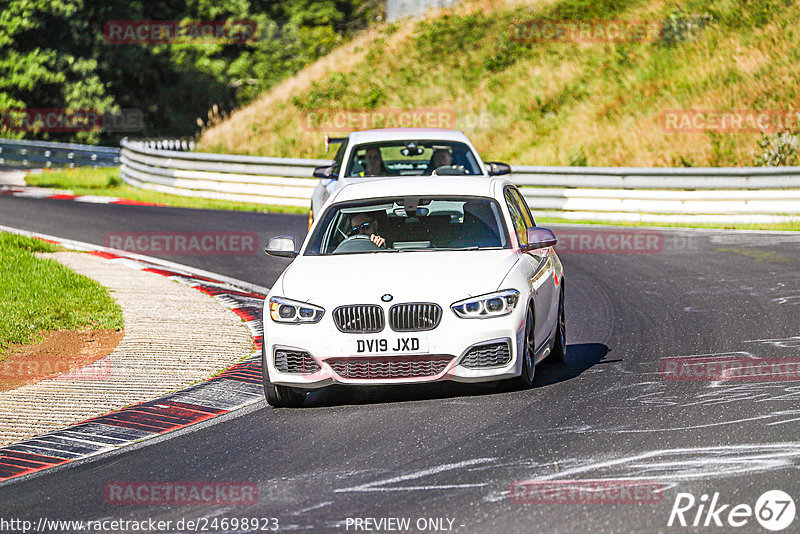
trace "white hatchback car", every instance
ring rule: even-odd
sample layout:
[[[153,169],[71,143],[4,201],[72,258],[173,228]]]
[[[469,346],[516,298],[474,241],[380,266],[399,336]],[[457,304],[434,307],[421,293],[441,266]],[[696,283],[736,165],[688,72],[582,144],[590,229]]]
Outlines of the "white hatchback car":
[[[313,175],[321,179],[312,194],[309,218],[309,228],[325,201],[336,191],[349,184],[387,177],[437,175],[499,175],[511,173],[511,169],[507,164],[496,162],[483,162],[467,136],[462,131],[433,128],[387,128],[352,132],[346,138],[326,138],[326,144],[339,144],[332,164],[315,168]]]
[[[340,189],[329,199],[298,253],[292,236],[271,238],[264,252],[272,255],[295,258],[278,279],[264,302],[263,379],[267,402],[276,407],[302,405],[308,391],[333,384],[362,385],[406,384],[446,380],[474,382],[514,379],[523,387],[531,386],[536,364],[546,357],[562,361],[566,349],[563,267],[553,248],[557,240],[551,231],[537,226],[519,190],[506,179],[483,176],[405,177],[354,184]]]

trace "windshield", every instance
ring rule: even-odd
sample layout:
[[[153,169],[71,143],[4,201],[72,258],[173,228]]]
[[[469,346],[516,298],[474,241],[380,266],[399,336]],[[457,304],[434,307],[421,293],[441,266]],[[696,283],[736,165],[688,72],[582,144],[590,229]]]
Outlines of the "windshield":
[[[393,176],[432,175],[435,170],[437,175],[448,174],[479,175],[481,171],[475,156],[466,144],[452,141],[421,141],[397,141],[361,144],[353,148],[347,167],[345,176],[355,177],[364,176]]]
[[[305,253],[307,255],[323,255],[359,253],[509,248],[509,242],[499,206],[493,199],[478,197],[435,197],[429,198],[410,197],[402,198],[377,199],[368,202],[348,203],[334,206],[327,211],[314,232]]]

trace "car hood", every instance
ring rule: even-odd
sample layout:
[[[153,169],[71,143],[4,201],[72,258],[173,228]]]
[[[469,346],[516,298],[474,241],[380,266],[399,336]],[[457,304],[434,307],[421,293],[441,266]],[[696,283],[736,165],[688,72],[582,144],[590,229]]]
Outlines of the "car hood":
[[[385,294],[393,295],[392,303],[433,301],[446,304],[468,297],[487,293],[500,289],[499,285],[518,260],[518,256],[512,249],[476,251],[427,251],[385,252],[328,256],[300,256],[287,268],[276,287],[282,292],[282,296],[323,306],[378,303]]]

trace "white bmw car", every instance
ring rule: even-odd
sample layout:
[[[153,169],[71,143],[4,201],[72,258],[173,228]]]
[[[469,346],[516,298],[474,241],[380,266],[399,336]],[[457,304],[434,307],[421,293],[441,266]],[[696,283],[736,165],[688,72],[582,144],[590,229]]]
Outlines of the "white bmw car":
[[[325,205],[298,253],[292,236],[271,238],[265,250],[268,254],[294,258],[268,294],[264,304],[263,378],[266,400],[275,407],[301,406],[308,391],[330,385],[385,385],[445,381],[476,382],[512,379],[524,388],[532,384],[536,364],[545,358],[562,361],[566,350],[563,267],[553,248],[557,240],[551,231],[537,226],[517,187],[501,177],[459,176],[398,178],[357,183],[337,190]]]
[[[317,167],[312,175],[321,179],[312,194],[309,221],[309,228],[325,201],[339,189],[353,183],[398,176],[465,175],[503,175],[511,172],[509,165],[498,162],[483,162],[475,148],[463,131],[433,128],[389,128],[357,131],[341,138],[326,138],[326,149],[329,144],[339,144],[332,165]]]

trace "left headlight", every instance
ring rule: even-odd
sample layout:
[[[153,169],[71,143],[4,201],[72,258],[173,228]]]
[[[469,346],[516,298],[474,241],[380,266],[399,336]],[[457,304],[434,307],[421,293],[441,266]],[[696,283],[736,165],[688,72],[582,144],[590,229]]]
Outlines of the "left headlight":
[[[519,300],[519,291],[512,289],[502,291],[488,294],[459,301],[451,305],[451,308],[458,317],[467,319],[476,318],[480,319],[485,318],[497,317],[510,314],[516,306]]]
[[[270,317],[273,321],[281,323],[316,323],[320,321],[324,314],[324,309],[318,306],[313,305],[280,297],[270,297],[269,302]]]

